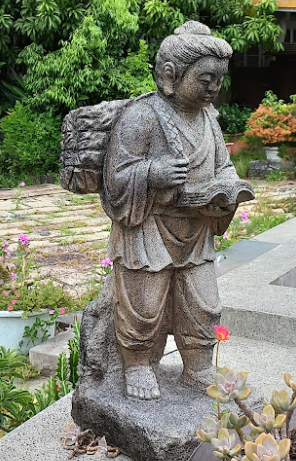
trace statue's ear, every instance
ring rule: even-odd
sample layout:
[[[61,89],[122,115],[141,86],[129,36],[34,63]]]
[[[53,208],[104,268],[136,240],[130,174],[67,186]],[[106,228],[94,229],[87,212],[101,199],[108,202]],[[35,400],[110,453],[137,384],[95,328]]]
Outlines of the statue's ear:
[[[174,91],[174,84],[176,80],[176,71],[174,63],[170,62],[166,62],[164,65],[163,70],[163,92],[166,96],[170,96],[173,95]]]

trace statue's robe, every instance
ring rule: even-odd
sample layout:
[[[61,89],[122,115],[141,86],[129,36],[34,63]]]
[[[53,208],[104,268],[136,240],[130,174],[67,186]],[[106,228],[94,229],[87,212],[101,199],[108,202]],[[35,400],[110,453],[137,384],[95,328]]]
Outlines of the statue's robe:
[[[161,328],[168,294],[172,292],[171,282],[174,275],[174,286],[181,285],[173,297],[183,313],[189,303],[195,312],[185,316],[181,313],[176,315],[188,323],[183,329],[182,345],[187,341],[189,346],[205,340],[204,344],[213,343],[212,326],[219,321],[220,307],[213,264],[215,258],[214,235],[222,235],[233,217],[233,213],[220,217],[205,216],[196,207],[178,207],[174,204],[182,191],[196,191],[204,184],[215,179],[236,181],[238,176],[230,160],[213,106],[201,110],[198,130],[194,131],[159,94],[155,93],[145,99],[134,102],[123,114],[113,130],[105,161],[103,203],[105,211],[113,219],[109,247],[109,255],[114,262],[115,300],[115,323],[118,340],[123,346],[142,350],[153,347],[153,343]],[[149,170],[151,163],[157,156],[169,156],[190,159],[185,185],[163,189],[153,189],[149,184]],[[182,301],[179,291],[183,291]],[[205,312],[201,316],[200,308]]]

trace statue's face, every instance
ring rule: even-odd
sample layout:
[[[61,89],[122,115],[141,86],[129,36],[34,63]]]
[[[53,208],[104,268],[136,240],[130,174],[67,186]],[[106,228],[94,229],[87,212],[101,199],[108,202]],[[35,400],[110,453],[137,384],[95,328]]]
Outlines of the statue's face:
[[[214,57],[204,57],[201,58],[187,69],[180,81],[175,83],[174,92],[173,96],[176,104],[185,109],[193,110],[205,107],[211,103],[218,94],[224,77],[228,69],[228,59],[221,59]]]

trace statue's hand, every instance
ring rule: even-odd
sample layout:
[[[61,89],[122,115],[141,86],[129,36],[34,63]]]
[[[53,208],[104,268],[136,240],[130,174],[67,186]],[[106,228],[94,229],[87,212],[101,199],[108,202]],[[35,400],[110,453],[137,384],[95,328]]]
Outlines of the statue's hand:
[[[200,213],[201,213],[206,216],[217,217],[222,217],[234,212],[236,208],[236,205],[230,205],[226,207],[219,207],[218,205],[212,204],[211,203],[206,206],[202,208],[199,209]]]
[[[187,175],[188,160],[184,159],[177,159],[167,156],[163,156],[152,160],[150,168],[148,178],[149,183],[152,188],[162,189],[176,186],[181,185],[185,182]]]

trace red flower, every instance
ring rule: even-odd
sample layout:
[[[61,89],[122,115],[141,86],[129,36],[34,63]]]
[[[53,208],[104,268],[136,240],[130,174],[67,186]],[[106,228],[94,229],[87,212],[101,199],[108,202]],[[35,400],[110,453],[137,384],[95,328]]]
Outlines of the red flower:
[[[56,388],[57,391],[60,391],[60,386],[57,385]]]
[[[226,326],[220,325],[215,325],[214,328],[216,338],[220,341],[225,341],[229,339],[229,335],[230,335],[229,331]]]

